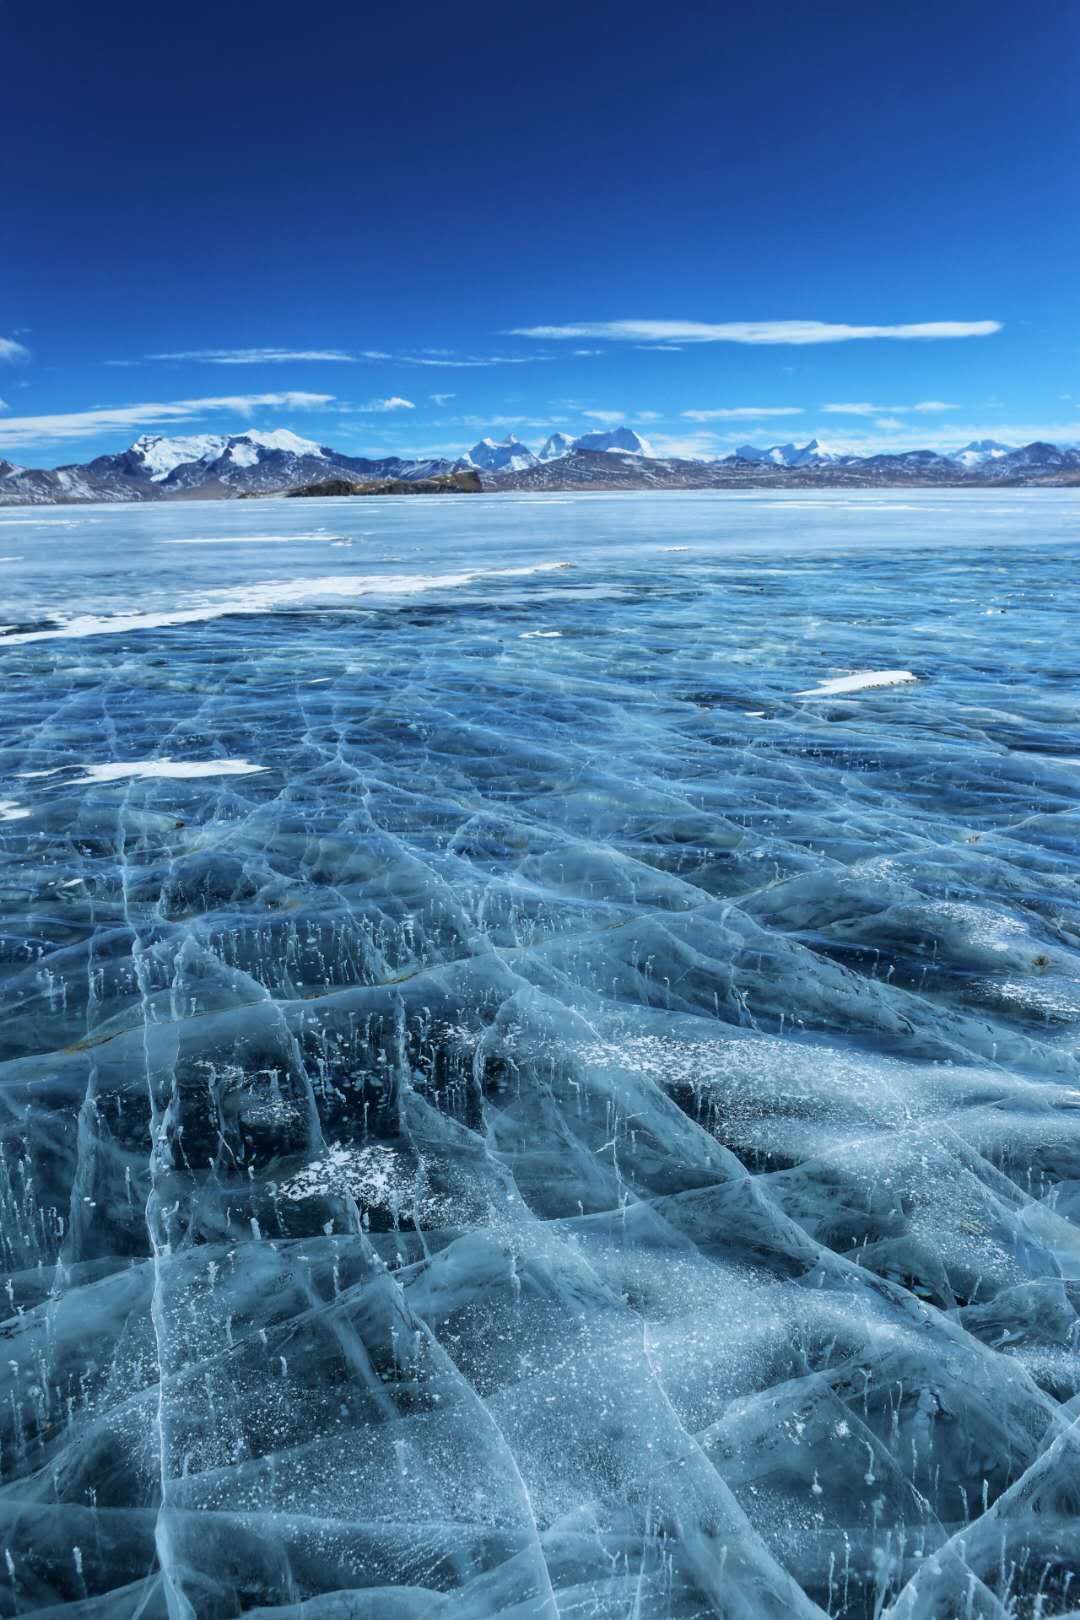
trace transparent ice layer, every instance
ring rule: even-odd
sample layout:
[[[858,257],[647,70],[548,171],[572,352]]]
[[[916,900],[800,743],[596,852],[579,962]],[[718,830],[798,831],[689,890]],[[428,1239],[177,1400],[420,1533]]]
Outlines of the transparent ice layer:
[[[1045,1620],[1080,1612],[1080,707],[1080,497],[1063,491],[888,497],[674,495],[254,503],[5,515],[0,520],[0,967],[0,1289],[0,1614],[111,1620],[809,1620]]]

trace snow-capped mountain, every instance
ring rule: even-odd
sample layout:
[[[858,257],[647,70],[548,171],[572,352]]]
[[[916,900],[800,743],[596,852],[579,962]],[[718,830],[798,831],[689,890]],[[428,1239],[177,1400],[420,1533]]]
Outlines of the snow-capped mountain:
[[[276,430],[265,433],[253,431],[231,438],[222,454],[234,467],[251,467],[260,463],[262,451],[279,452],[298,457],[308,457],[323,460],[327,459],[327,452],[313,441],[305,439],[287,430]]]
[[[602,452],[613,452],[653,457],[654,453],[649,443],[629,427],[618,427],[608,430],[594,430],[573,439],[559,431],[551,434],[539,452],[537,459],[542,465],[559,459],[580,450]]]
[[[263,452],[281,452],[297,457],[309,457],[325,461],[327,452],[315,442],[301,437],[287,429],[265,432],[250,430],[231,436],[212,435],[169,437],[158,435],[142,435],[124,455],[140,465],[152,482],[164,482],[177,469],[183,467],[208,467],[220,463],[219,474],[230,468],[247,468],[257,465],[264,457]]]
[[[526,445],[512,434],[508,434],[502,441],[497,442],[490,437],[486,437],[473,446],[460,460],[463,465],[490,472],[517,472],[538,465],[538,458]]]
[[[769,463],[782,466],[788,464],[788,455],[796,450],[795,444],[781,445],[763,448],[748,444],[736,446],[734,458],[738,461],[760,464]]]
[[[1011,477],[1042,476],[1059,472],[1080,469],[1080,451],[1041,441],[1034,441],[1028,445],[1008,451],[1005,456],[983,465],[979,471],[993,477],[1000,475]]]
[[[743,446],[726,459],[661,457],[632,428],[618,427],[570,437],[553,432],[538,456],[512,434],[498,442],[486,437],[458,460],[354,457],[284,429],[181,437],[145,434],[124,451],[53,469],[29,469],[0,458],[0,505],[132,501],[272,495],[337,477],[350,483],[388,479],[419,480],[467,468],[478,470],[486,487],[498,489],[778,487],[788,480],[797,487],[888,487],[1011,483],[1080,485],[1080,448],[1039,442],[1012,449],[991,440],[975,441],[957,453],[925,449],[860,456],[840,453],[814,439],[805,445]]]
[[[593,431],[580,436],[573,441],[573,450],[608,452],[620,452],[652,457],[654,453],[649,443],[632,429],[620,426],[611,429]]]
[[[548,438],[538,454],[539,463],[545,463],[559,459],[571,452],[574,447],[575,441],[561,432],[554,432]]]
[[[778,466],[797,467],[813,465],[826,465],[847,459],[838,452],[814,439],[801,447],[791,443],[763,448],[747,445],[738,446],[735,452],[735,460]]]
[[[155,482],[162,482],[178,466],[190,463],[209,463],[222,454],[229,442],[227,437],[214,435],[186,436],[171,438],[160,435],[144,434],[137,439],[126,454],[141,465],[145,475]]]
[[[974,440],[958,452],[953,453],[951,459],[966,468],[982,466],[989,461],[999,460],[1009,454],[1009,447],[990,439]]]
[[[821,466],[839,462],[846,459],[843,454],[816,439],[812,439],[797,452],[792,464],[796,466],[814,465]]]
[[[147,479],[129,489],[122,480],[112,481],[98,478],[87,466],[69,466],[51,470],[19,467],[9,463],[0,463],[0,505],[17,504],[38,505],[150,499],[159,497],[155,486]]]
[[[236,437],[268,450],[278,450],[300,455],[326,456],[327,451],[314,441],[302,437],[285,428],[267,431],[250,430]]]
[[[0,461],[0,504],[152,500],[181,496],[205,497],[250,494],[273,494],[318,481],[338,472],[355,481],[383,478],[423,479],[450,471],[454,463],[447,460],[410,460],[397,457],[373,458],[353,457],[282,429],[269,431],[250,430],[234,435],[181,436],[143,435],[125,451],[95,458],[91,463],[48,470],[18,468]]]

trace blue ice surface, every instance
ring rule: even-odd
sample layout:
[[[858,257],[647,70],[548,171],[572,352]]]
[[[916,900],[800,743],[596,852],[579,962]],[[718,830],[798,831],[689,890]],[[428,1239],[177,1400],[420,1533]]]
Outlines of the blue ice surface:
[[[1080,914],[1079,491],[878,494],[667,494],[250,502],[0,511],[0,891],[2,895],[0,1613],[110,1620],[686,1620],[837,1616],[859,1620],[1049,1620],[1080,1608]],[[836,695],[796,696],[833,679],[886,669],[915,679]]]

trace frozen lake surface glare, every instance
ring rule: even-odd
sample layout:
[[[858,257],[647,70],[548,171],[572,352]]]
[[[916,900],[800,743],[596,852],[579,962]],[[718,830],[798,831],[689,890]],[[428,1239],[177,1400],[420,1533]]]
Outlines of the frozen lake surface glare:
[[[92,1620],[802,1620],[1043,1620],[1080,1613],[1080,634],[1080,491],[493,497],[0,510],[2,1141],[0,1145],[0,1616],[70,1614]]]

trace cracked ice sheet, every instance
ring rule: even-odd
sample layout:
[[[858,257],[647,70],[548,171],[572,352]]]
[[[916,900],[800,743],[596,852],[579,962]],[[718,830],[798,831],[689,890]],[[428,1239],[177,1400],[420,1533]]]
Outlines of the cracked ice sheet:
[[[6,1305],[0,1507],[3,1612],[347,1620],[817,1616],[1045,1620],[1075,1611],[1080,1212],[1075,637],[1070,612],[1076,496],[1047,497],[1035,546],[1031,502],[934,495],[932,546],[907,494],[888,539],[856,502],[583,497],[555,513],[511,499],[380,510],[387,574],[325,577],[297,516],[207,507],[226,544],[185,548],[184,510],[79,515],[11,576],[0,765],[4,993],[0,1231]],[[921,677],[816,707],[793,698],[838,670],[913,671]],[[920,568],[919,621],[906,620],[913,557]],[[70,635],[82,615],[111,634]],[[363,537],[346,505],[340,535]]]

